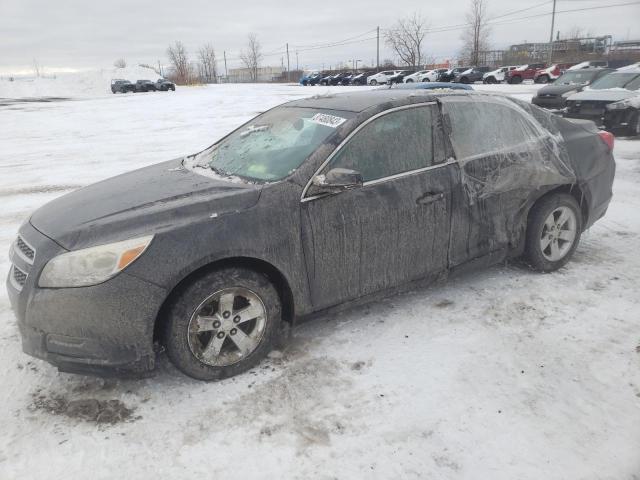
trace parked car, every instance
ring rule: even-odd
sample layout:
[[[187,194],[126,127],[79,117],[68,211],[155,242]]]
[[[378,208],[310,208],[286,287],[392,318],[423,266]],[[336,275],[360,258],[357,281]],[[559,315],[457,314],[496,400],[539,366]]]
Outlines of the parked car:
[[[578,70],[586,68],[596,67],[600,67],[605,68],[605,67],[612,68],[616,68],[615,65],[611,66],[608,61],[584,61],[569,67],[569,70]],[[611,63],[617,63],[616,61]]]
[[[390,78],[400,73],[400,70],[387,70],[369,76],[367,79],[367,84],[370,85],[387,84]]]
[[[551,85],[545,86],[539,89],[533,98],[532,103],[538,106],[550,109],[563,109],[566,105],[566,99],[572,95],[582,90],[596,80],[614,71],[613,69],[597,68],[588,68],[579,70],[568,70]]]
[[[450,82],[454,81],[455,77],[459,74],[469,69],[471,67],[454,67],[456,68],[449,69],[439,74],[437,81],[442,82]]]
[[[465,84],[474,83],[483,79],[483,75],[489,71],[489,67],[473,67],[460,73],[455,76],[453,81],[457,83],[463,83]]]
[[[351,79],[351,83],[354,85],[366,85],[367,83],[367,78],[370,74],[366,72],[362,72],[354,75],[355,76]]]
[[[640,68],[613,72],[592,83],[589,88],[568,97],[566,103],[566,110],[565,117],[591,120],[609,130],[629,135],[640,135]]]
[[[517,66],[505,66],[499,68],[495,70],[484,73],[482,79],[484,84],[495,84],[502,83],[505,79],[505,75],[507,71],[513,70],[517,68]]]
[[[111,82],[111,90],[113,94],[119,93],[134,92],[136,91],[136,86],[129,81],[122,79],[112,79]]]
[[[567,70],[575,64],[569,63],[564,63],[562,64],[554,64],[549,67],[536,71],[533,78],[534,83],[548,83],[554,81],[560,77]]]
[[[349,85],[352,77],[354,75],[350,72],[342,72],[332,77],[329,84],[332,85]]]
[[[319,84],[323,86],[327,86],[331,84],[332,83],[330,83],[332,79],[336,74],[328,74],[326,75],[325,75],[320,79]]]
[[[300,85],[306,86],[309,85],[314,86],[312,85],[317,85],[323,77],[323,75],[319,72],[309,72],[301,77],[299,81]]]
[[[397,89],[411,89],[434,90],[473,90],[472,85],[458,83],[448,82],[434,82],[426,81],[424,82],[412,82],[400,84],[397,84],[392,88]],[[379,87],[382,88],[387,88],[385,87]]]
[[[420,70],[404,76],[402,80],[403,83],[421,82],[423,77],[424,77],[431,71],[429,70]]]
[[[391,84],[396,84],[403,83],[405,77],[414,73],[415,73],[415,70],[403,70],[398,73],[397,74],[390,77],[389,78],[388,83]]]
[[[534,64],[522,65],[516,68],[505,73],[505,78],[507,83],[514,84],[522,83],[525,80],[531,80],[535,77],[536,72],[547,67],[547,65],[543,63],[536,63]]]
[[[438,69],[430,70],[427,74],[421,77],[420,80],[422,82],[438,82],[438,80],[441,74],[446,72],[449,70],[446,68],[440,68]]]
[[[175,83],[172,82],[164,78],[160,78],[156,81],[155,85],[155,89],[159,91],[175,91]]]
[[[135,91],[138,92],[142,92],[155,91],[157,90],[156,85],[155,83],[149,80],[137,80],[135,84]]]
[[[300,99],[266,111],[198,154],[142,168],[69,193],[42,206],[21,227],[10,251],[11,266],[7,281],[8,296],[17,318],[24,351],[58,366],[59,370],[97,374],[142,373],[154,368],[156,345],[164,345],[169,359],[184,373],[201,380],[221,379],[251,369],[270,351],[280,332],[280,325],[334,307],[380,296],[444,277],[449,271],[498,263],[509,257],[524,257],[531,267],[544,273],[559,269],[573,256],[582,232],[604,214],[610,201],[614,169],[611,134],[596,131],[590,122],[572,122],[515,99],[473,92],[437,93],[427,90],[386,89]]]

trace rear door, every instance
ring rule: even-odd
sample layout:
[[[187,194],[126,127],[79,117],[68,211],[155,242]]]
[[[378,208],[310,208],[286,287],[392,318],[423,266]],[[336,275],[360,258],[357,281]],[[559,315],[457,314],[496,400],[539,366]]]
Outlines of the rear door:
[[[509,100],[489,100],[480,98],[444,97],[442,103],[452,145],[459,165],[457,188],[452,200],[451,245],[449,255],[451,266],[508,248],[511,244],[519,239],[521,220],[525,203],[545,173],[544,166],[549,164],[553,148],[542,127],[515,106],[511,106]]]
[[[313,301],[316,308],[322,308],[410,281],[437,274],[447,267],[452,165],[446,162],[443,145],[443,132],[436,104],[423,104],[389,111],[372,119],[336,150],[320,173],[339,167],[357,170],[363,175],[364,186],[331,195],[305,195],[302,200],[303,242]]]

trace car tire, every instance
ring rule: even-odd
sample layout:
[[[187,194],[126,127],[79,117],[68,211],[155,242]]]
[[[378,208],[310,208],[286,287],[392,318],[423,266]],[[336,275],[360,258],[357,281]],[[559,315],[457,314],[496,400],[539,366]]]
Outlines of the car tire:
[[[540,75],[535,81],[535,83],[546,84],[547,82],[548,84],[550,79],[548,75]]]
[[[302,82],[303,87],[304,86],[307,86],[308,84],[308,83],[306,80]]]
[[[495,77],[491,76],[487,78],[486,81],[487,84],[495,84],[496,82],[496,81]]]
[[[469,79],[467,77],[463,77],[460,79],[460,83],[467,84],[469,83]]]
[[[538,272],[551,272],[557,270],[566,264],[571,258],[579,243],[582,230],[582,220],[580,208],[575,198],[569,194],[560,193],[548,195],[538,200],[529,213],[527,227],[525,245],[525,257],[529,266]]]
[[[181,371],[192,378],[209,381],[222,379],[242,373],[259,363],[271,350],[279,332],[282,313],[280,298],[274,286],[264,275],[245,268],[224,268],[201,275],[181,288],[170,305],[164,324],[164,342],[169,359]],[[243,311],[248,312],[246,320],[241,317]]]
[[[430,82],[429,78],[425,78],[421,81],[424,82]]]
[[[414,80],[412,79],[408,79],[404,82],[407,83],[414,83]]]
[[[521,76],[514,76],[516,77],[512,77],[511,82],[513,84],[518,84],[522,83],[523,80]]]
[[[372,79],[369,83],[370,85],[375,86],[376,86],[378,82],[376,81],[378,80]]]

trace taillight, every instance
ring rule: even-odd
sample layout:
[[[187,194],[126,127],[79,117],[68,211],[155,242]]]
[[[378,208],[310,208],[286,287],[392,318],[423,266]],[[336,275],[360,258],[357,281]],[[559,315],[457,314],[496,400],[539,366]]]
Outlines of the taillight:
[[[598,132],[599,137],[606,143],[610,151],[613,151],[615,138],[613,134],[607,131],[602,131]]]

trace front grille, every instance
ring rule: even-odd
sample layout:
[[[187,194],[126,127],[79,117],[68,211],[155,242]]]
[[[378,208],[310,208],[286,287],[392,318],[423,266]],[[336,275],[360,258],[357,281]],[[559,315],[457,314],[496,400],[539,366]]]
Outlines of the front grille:
[[[27,278],[27,274],[13,264],[11,274],[11,280],[13,285],[17,290],[21,290],[25,284]]]
[[[19,236],[18,236],[15,243],[15,247],[22,255],[27,262],[32,264],[35,257],[35,249],[30,246]]]

